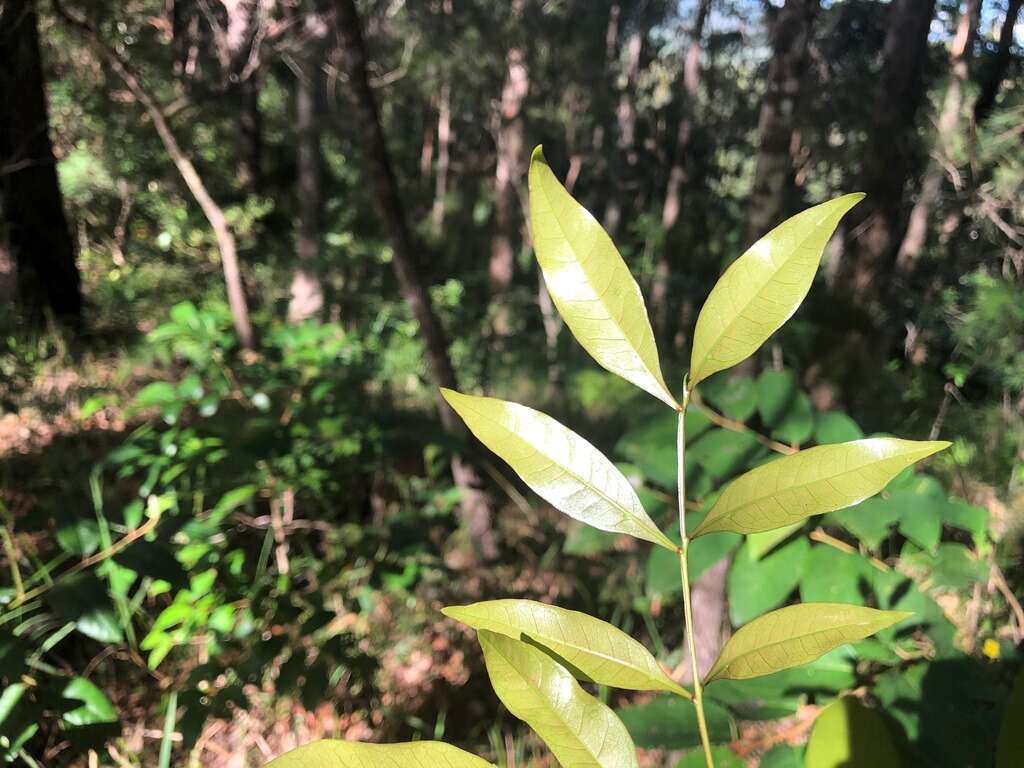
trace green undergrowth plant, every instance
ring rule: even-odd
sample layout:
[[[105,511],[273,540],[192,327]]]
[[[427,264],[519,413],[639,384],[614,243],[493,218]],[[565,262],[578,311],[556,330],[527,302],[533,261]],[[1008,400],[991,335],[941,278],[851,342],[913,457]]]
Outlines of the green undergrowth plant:
[[[535,493],[569,517],[600,530],[646,540],[677,562],[692,686],[688,689],[672,678],[642,644],[613,625],[583,613],[528,600],[494,600],[443,609],[446,615],[476,630],[492,686],[507,710],[534,729],[563,767],[622,768],[639,765],[633,739],[617,713],[582,687],[581,682],[630,690],[668,693],[695,711],[704,763],[713,768],[716,754],[707,724],[705,686],[760,677],[808,663],[839,647],[885,630],[911,614],[845,602],[804,602],[748,618],[726,643],[708,673],[700,675],[692,606],[691,561],[694,543],[715,534],[752,535],[781,530],[783,538],[810,517],[849,508],[876,494],[910,466],[947,447],[949,443],[881,437],[848,440],[785,453],[737,477],[725,487],[695,528],[687,525],[686,455],[687,427],[703,381],[751,356],[795,311],[808,293],[825,247],[841,218],[863,195],[846,195],[799,213],[761,238],[727,269],[709,295],[696,321],[689,372],[678,395],[666,384],[640,290],[608,235],[557,181],[538,146],[533,155],[529,176],[531,227],[537,258],[553,302],[577,340],[599,365],[652,395],[675,414],[678,530],[663,530],[653,521],[625,474],[584,438],[543,413],[518,403],[442,390],[445,399],[483,444],[503,459]],[[323,740],[275,759],[272,768],[443,765],[457,768],[489,765],[484,760],[436,741],[384,746]]]

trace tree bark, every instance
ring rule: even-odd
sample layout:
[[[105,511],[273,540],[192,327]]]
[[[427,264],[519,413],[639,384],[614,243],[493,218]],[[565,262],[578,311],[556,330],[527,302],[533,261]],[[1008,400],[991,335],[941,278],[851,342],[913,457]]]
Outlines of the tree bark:
[[[934,0],[892,0],[889,10],[889,21],[883,48],[883,60],[871,129],[865,153],[860,188],[868,194],[866,200],[852,210],[845,223],[846,232],[851,233],[836,274],[836,287],[856,306],[867,308],[882,295],[894,265],[904,188],[912,169],[911,165],[916,137],[914,127],[919,105],[923,101],[922,68],[927,55],[928,33],[935,6]]]
[[[419,272],[416,255],[420,250],[414,242],[406,217],[386,144],[375,97],[368,80],[366,55],[361,22],[353,0],[334,0],[345,69],[354,99],[356,121],[366,150],[366,163],[375,208],[390,238],[393,253],[392,262],[402,295],[419,326],[419,332],[424,345],[431,379],[436,386],[457,389],[457,379],[448,354],[448,343],[432,305],[426,284]],[[489,500],[480,488],[480,479],[474,467],[456,454],[451,464],[454,483],[463,492],[460,510],[463,522],[478,553],[487,559],[496,556],[496,545],[491,524],[491,510]],[[452,435],[464,435],[464,429],[456,414],[438,397],[441,421],[446,432]]]
[[[808,60],[808,45],[814,20],[819,8],[819,0],[786,0],[785,5],[777,13],[771,32],[773,54],[769,64],[766,90],[760,110],[759,125],[760,144],[748,213],[747,243],[751,244],[780,222],[788,212],[793,194],[794,169],[791,149],[793,142],[796,115]]]
[[[323,306],[323,293],[317,264],[320,257],[320,223],[322,210],[320,124],[316,98],[316,91],[320,71],[315,62],[317,57],[306,50],[310,47],[319,50],[313,43],[317,35],[315,29],[310,29],[308,35],[299,40],[300,49],[297,53],[296,89],[295,93],[297,200],[298,205],[297,252],[299,263],[292,280],[288,310],[288,322],[301,322],[319,313]],[[310,27],[318,25],[316,19]]]
[[[440,237],[443,231],[446,199],[448,190],[448,177],[450,162],[451,128],[450,93],[450,83],[446,80],[441,87],[438,100],[437,141],[438,145],[437,166],[435,175],[434,198],[431,210],[431,224],[434,237]]]
[[[650,296],[650,302],[656,330],[662,337],[668,334],[669,301],[668,297],[673,265],[671,255],[672,245],[670,237],[678,221],[682,207],[683,187],[688,182],[687,163],[691,138],[694,130],[700,94],[700,61],[704,29],[712,0],[700,0],[680,74],[681,112],[676,135],[674,151],[666,187],[661,219],[663,234],[662,246],[658,255]]]
[[[634,101],[640,70],[641,55],[646,31],[638,27],[627,37],[625,47],[626,57],[624,73],[625,83],[620,93],[616,112],[617,136],[615,160],[612,164],[613,174],[612,185],[613,193],[609,196],[602,220],[605,230],[614,237],[622,217],[622,206],[630,178],[630,171],[636,166],[638,159],[636,148],[636,110]]]
[[[522,160],[524,140],[523,105],[529,89],[529,73],[525,52],[520,44],[512,44],[506,52],[506,70],[497,122],[496,139],[495,200],[495,231],[492,239],[489,272],[492,302],[498,304],[494,318],[494,330],[500,337],[510,332],[507,313],[500,303],[514,276],[515,255],[514,242],[517,230],[516,201],[516,188],[522,175]],[[524,0],[514,0],[511,11],[511,24],[516,25],[522,13]]]
[[[1006,13],[1001,26],[996,54],[994,60],[982,80],[980,92],[973,109],[975,123],[979,124],[985,121],[994,106],[1001,85],[1007,74],[1012,59],[1011,52],[1014,36],[1014,28],[1024,0],[1009,0]]]
[[[896,265],[897,271],[905,274],[912,271],[925,245],[931,212],[939,199],[945,175],[943,159],[951,158],[950,145],[955,143],[960,130],[960,120],[965,90],[968,81],[970,51],[980,17],[981,0],[967,0],[950,52],[950,77],[938,123],[931,158],[923,179],[921,190],[911,212],[906,230],[898,251]]]
[[[62,18],[85,33],[95,48],[108,62],[111,68],[122,80],[128,89],[146,110],[167,152],[186,185],[196,201],[214,232],[218,244],[229,303],[236,332],[243,348],[252,349],[255,343],[238,261],[236,241],[222,209],[211,196],[192,162],[179,145],[161,107],[144,86],[140,77],[118,53],[104,41],[90,24],[69,14],[59,0],[54,0],[54,7]]]
[[[7,226],[8,245],[16,267],[17,295],[25,316],[34,326],[42,324],[48,309],[60,323],[73,327],[81,322],[82,304],[80,278],[75,259],[75,250],[65,215],[49,131],[49,119],[38,34],[38,21],[33,0],[8,0],[0,5],[0,132],[0,195]]]

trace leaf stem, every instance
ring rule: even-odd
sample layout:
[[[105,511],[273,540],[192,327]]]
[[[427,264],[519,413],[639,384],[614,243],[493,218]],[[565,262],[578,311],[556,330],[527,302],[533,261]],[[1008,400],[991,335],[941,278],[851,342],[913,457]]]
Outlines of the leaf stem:
[[[685,413],[690,397],[689,387],[684,387],[682,403],[678,412],[677,441],[677,477],[679,520],[681,543],[679,551],[679,559],[684,611],[684,629],[690,658],[693,682],[693,700],[696,710],[699,731],[707,768],[714,768],[714,764],[704,711],[702,686],[697,661],[695,636],[693,624],[692,599],[688,565],[688,553],[689,541],[686,530],[685,512],[686,508],[685,467]]]

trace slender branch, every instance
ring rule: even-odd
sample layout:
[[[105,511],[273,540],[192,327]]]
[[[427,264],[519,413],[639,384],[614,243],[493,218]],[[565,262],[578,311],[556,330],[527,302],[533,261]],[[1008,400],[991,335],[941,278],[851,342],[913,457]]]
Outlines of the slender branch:
[[[789,455],[797,453],[798,449],[772,439],[752,429],[742,422],[731,419],[713,410],[695,397],[693,405],[711,421],[718,426],[735,432],[748,434],[761,444],[778,453]]]
[[[691,664],[693,688],[693,700],[695,705],[701,741],[707,768],[714,768],[703,703],[703,689],[697,657],[695,635],[693,624],[692,597],[688,565],[688,554],[689,540],[687,536],[685,516],[686,509],[685,464],[685,412],[690,399],[690,390],[685,386],[682,401],[678,414],[677,439],[677,478],[679,521],[681,544],[679,552],[679,559],[683,598],[685,633]]]

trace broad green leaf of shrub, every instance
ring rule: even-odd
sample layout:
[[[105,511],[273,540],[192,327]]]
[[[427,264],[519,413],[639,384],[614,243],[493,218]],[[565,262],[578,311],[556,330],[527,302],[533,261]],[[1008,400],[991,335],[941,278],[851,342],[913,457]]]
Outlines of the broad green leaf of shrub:
[[[825,247],[842,216],[863,198],[864,194],[850,194],[813,207],[787,220],[759,240],[728,268],[714,287],[699,314],[695,330],[691,359],[690,382],[691,387],[714,373],[737,364],[751,355],[795,312],[809,290]]]
[[[532,240],[548,291],[557,309],[576,338],[599,365],[629,381],[674,408],[678,405],[664,383],[652,329],[640,290],[610,238],[593,216],[575,200],[556,178],[539,145],[533,152],[529,173],[529,205]]]
[[[907,617],[908,613],[879,610],[860,606],[835,603],[808,603],[788,606],[757,618],[740,628],[728,641],[706,677],[708,682],[717,679],[742,679],[765,675],[809,662],[837,647],[866,637]]]
[[[689,698],[690,694],[667,675],[645,647],[613,625],[584,613],[529,600],[505,599],[444,608],[444,614],[478,630],[487,630],[515,639],[534,643],[552,651],[569,670],[589,681],[623,689],[668,691]]]
[[[583,690],[567,670],[542,651],[526,643],[485,630],[479,630],[478,637],[484,652],[485,663],[494,691],[510,712],[533,728],[562,765],[577,768],[634,768],[638,765],[634,744],[626,728],[611,709]]]
[[[836,411],[830,411],[815,415],[814,434],[814,441],[819,444],[829,444],[840,443],[862,439],[865,435],[856,422],[844,413]]]
[[[949,446],[946,441],[912,441],[893,438],[872,438],[835,445],[818,446],[776,460],[745,473],[727,486],[707,517],[693,535],[722,531],[753,533],[786,526],[812,516],[851,506],[879,492],[897,474],[908,466]]]
[[[759,560],[754,558],[748,541],[736,552],[727,579],[727,587],[730,619],[734,625],[742,625],[764,612],[782,605],[797,586],[804,572],[806,559],[810,546],[806,538],[797,538]]]
[[[679,698],[663,695],[645,703],[618,708],[617,713],[637,745],[645,749],[686,749],[697,746],[700,742],[696,710],[692,703]],[[704,701],[705,713],[711,742],[730,741],[732,733],[732,720],[727,710],[713,701]]]
[[[441,393],[479,440],[508,463],[530,488],[564,514],[605,531],[628,534],[674,550],[675,546],[657,527],[645,511],[634,489],[622,473],[591,444],[547,415],[521,405],[491,398],[465,395],[443,388]]]
[[[494,768],[491,763],[446,743],[430,741],[392,744],[375,744],[334,740],[322,740],[295,749],[271,761],[265,768],[436,768],[440,766],[447,768]]]
[[[666,598],[680,593],[682,589],[680,577],[678,555],[663,548],[653,548],[648,557],[645,573],[645,590],[648,595]],[[707,570],[735,550],[742,543],[742,537],[737,534],[721,533],[703,537],[690,543],[688,550],[690,581],[696,581]],[[678,536],[678,525],[673,525],[666,532],[672,536]],[[691,514],[687,513],[688,525]]]
[[[808,397],[800,389],[794,373],[787,371],[765,370],[758,378],[756,384],[758,400],[758,410],[762,420],[771,430],[771,437],[788,444],[797,445],[805,442],[811,437],[814,427],[814,414]]]
[[[805,768],[899,768],[903,763],[884,722],[876,711],[867,708],[852,696],[846,696],[832,703],[821,712],[815,722],[806,751]]]
[[[870,571],[874,568],[867,559],[856,553],[845,552],[831,546],[820,544],[812,547],[807,559],[804,572],[800,584],[800,595],[803,602],[844,603],[858,604],[863,602],[860,583],[871,584]]]

